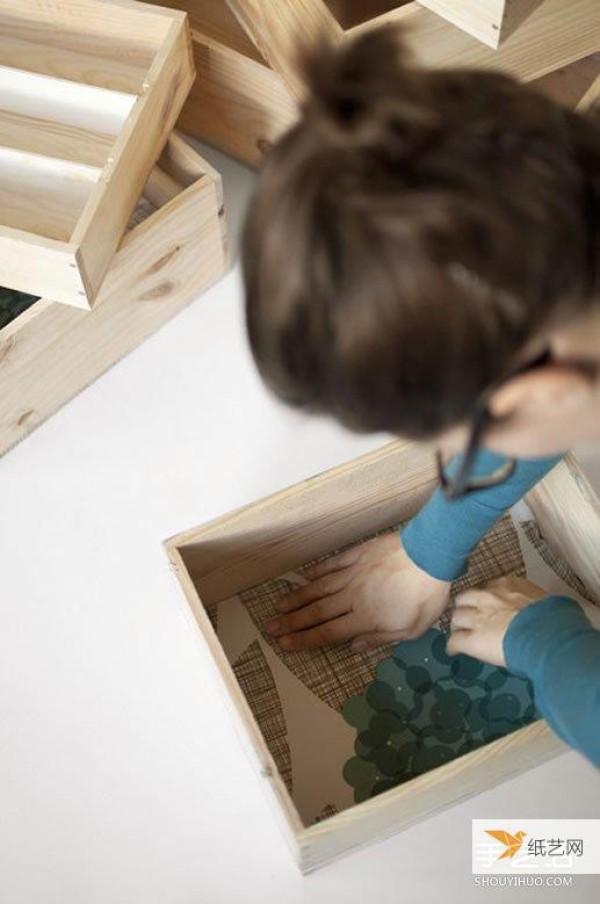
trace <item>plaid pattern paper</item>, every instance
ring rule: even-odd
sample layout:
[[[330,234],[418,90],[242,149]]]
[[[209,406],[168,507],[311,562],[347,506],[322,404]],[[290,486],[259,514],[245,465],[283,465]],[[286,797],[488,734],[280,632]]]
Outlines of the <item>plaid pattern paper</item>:
[[[263,639],[301,682],[334,710],[339,711],[349,697],[361,692],[365,685],[375,679],[377,664],[389,655],[391,644],[383,644],[370,651],[358,652],[351,650],[348,643],[309,650],[288,652],[281,650],[276,640],[266,632],[264,626],[276,613],[274,603],[279,597],[300,584],[289,579],[279,577],[239,593],[239,597],[255,623]],[[453,585],[451,596],[465,589],[501,576],[524,576],[525,570],[517,535],[511,517],[507,514],[480,544],[472,557],[468,574]],[[453,607],[451,602],[440,619],[441,628],[447,631]]]
[[[236,661],[234,669],[238,681],[246,699],[260,726],[266,742],[277,764],[278,769],[287,787],[289,793],[292,794],[292,773],[290,751],[287,739],[287,730],[280,700],[272,673],[258,642],[254,641]]]

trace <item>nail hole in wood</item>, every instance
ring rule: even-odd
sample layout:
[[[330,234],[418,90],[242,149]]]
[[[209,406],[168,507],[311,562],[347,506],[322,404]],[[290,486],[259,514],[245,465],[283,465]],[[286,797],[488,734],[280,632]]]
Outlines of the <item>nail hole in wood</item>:
[[[17,422],[17,426],[23,426],[30,417],[34,414],[34,410],[32,409],[25,412],[18,418]]]

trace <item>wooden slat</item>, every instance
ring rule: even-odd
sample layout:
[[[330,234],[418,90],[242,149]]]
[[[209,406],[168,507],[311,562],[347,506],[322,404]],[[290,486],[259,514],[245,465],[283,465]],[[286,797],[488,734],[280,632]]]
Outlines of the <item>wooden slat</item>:
[[[258,165],[271,146],[292,123],[297,115],[296,105],[279,75],[267,66],[222,45],[208,41],[201,34],[193,33],[194,60],[198,74],[177,126],[189,134],[213,144],[220,149],[251,165]]]
[[[71,0],[67,2],[46,2],[42,0],[0,0],[0,35],[103,58],[108,66],[110,59],[125,59],[136,65],[149,66],[172,25],[173,13],[166,14],[131,0]]]
[[[152,62],[146,56],[136,65],[131,59],[119,58],[103,59],[95,54],[79,52],[62,47],[54,47],[16,37],[3,33],[0,43],[0,65],[16,68],[81,83],[133,94],[141,92],[148,67]]]
[[[57,123],[50,120],[38,119],[0,110],[0,146],[33,153],[43,147],[46,155],[58,159],[102,168],[105,164],[115,140],[114,135],[100,133],[72,126]]]

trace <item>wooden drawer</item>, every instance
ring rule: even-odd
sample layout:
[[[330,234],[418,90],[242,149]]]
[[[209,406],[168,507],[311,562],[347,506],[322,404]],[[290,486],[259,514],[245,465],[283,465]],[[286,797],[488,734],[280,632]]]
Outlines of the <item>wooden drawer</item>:
[[[431,450],[408,443],[398,442],[167,541],[166,547],[174,570],[182,586],[202,642],[202,653],[210,658],[244,746],[276,812],[297,863],[305,873],[347,851],[390,834],[538,764],[566,748],[541,719],[391,789],[311,825],[304,824],[215,631],[206,607],[381,530],[403,522],[419,510],[437,482]],[[563,556],[596,599],[600,602],[600,505],[574,460],[570,457],[551,472],[526,498],[544,538]],[[327,745],[327,738],[318,738],[321,749]]]
[[[196,297],[225,272],[224,218],[220,175],[178,136],[173,134],[148,182],[133,219],[139,222],[125,236],[104,281],[92,311],[83,311],[41,297],[0,331],[0,454],[5,452]]]
[[[153,9],[132,0],[0,0],[0,285],[88,309],[94,301],[144,185],[176,121],[194,77],[188,27],[184,15],[176,11]]]
[[[178,126],[184,131],[251,165],[258,165],[273,143],[295,119],[296,105],[279,75],[271,69],[249,39],[223,0],[167,0],[168,5],[188,12],[191,26],[195,67],[198,74],[182,113]]]
[[[252,39],[272,67],[281,75],[293,94],[301,96],[303,88],[294,64],[298,43],[314,40],[321,30],[339,39],[393,21],[406,23],[412,52],[419,62],[432,67],[459,66],[496,69],[509,72],[525,81],[531,81],[600,50],[600,22],[597,0],[546,0],[542,3],[514,2],[522,13],[515,16],[514,28],[496,51],[417,2],[400,2],[393,0],[281,0],[275,5],[256,0],[227,0]],[[439,6],[464,8],[467,4],[439,0]]]

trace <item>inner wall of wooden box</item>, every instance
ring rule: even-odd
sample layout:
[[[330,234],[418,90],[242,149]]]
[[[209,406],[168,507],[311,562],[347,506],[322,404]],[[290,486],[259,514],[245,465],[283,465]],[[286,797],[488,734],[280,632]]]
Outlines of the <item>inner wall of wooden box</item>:
[[[204,38],[222,45],[258,62],[266,64],[265,59],[252,42],[227,5],[226,0],[168,0],[167,6],[187,12],[192,31]],[[164,5],[164,0],[150,0],[151,3]]]
[[[344,546],[361,540],[367,535],[408,519],[420,509],[435,486],[437,477],[432,452],[425,447],[408,444],[400,451],[388,447],[367,466],[352,468],[333,478],[316,479],[198,531],[196,541],[180,546],[179,552],[204,606],[212,604]]]
[[[68,243],[109,158],[113,146],[143,87],[144,81],[172,21],[167,17],[89,0],[44,6],[32,0],[0,0],[0,225]]]
[[[133,229],[142,222],[150,217],[193,183],[204,177],[205,173],[198,165],[194,165],[192,155],[185,155],[184,165],[180,154],[174,154],[170,142],[166,147],[157,165],[153,170],[146,184],[144,191],[132,216],[129,229]],[[23,324],[42,312],[52,301],[38,298],[21,313],[0,330],[0,339],[4,339],[10,335],[16,334]],[[83,311],[80,316],[87,316],[87,312]]]
[[[413,0],[323,0],[326,5],[345,30],[349,29],[393,10],[409,4]]]

